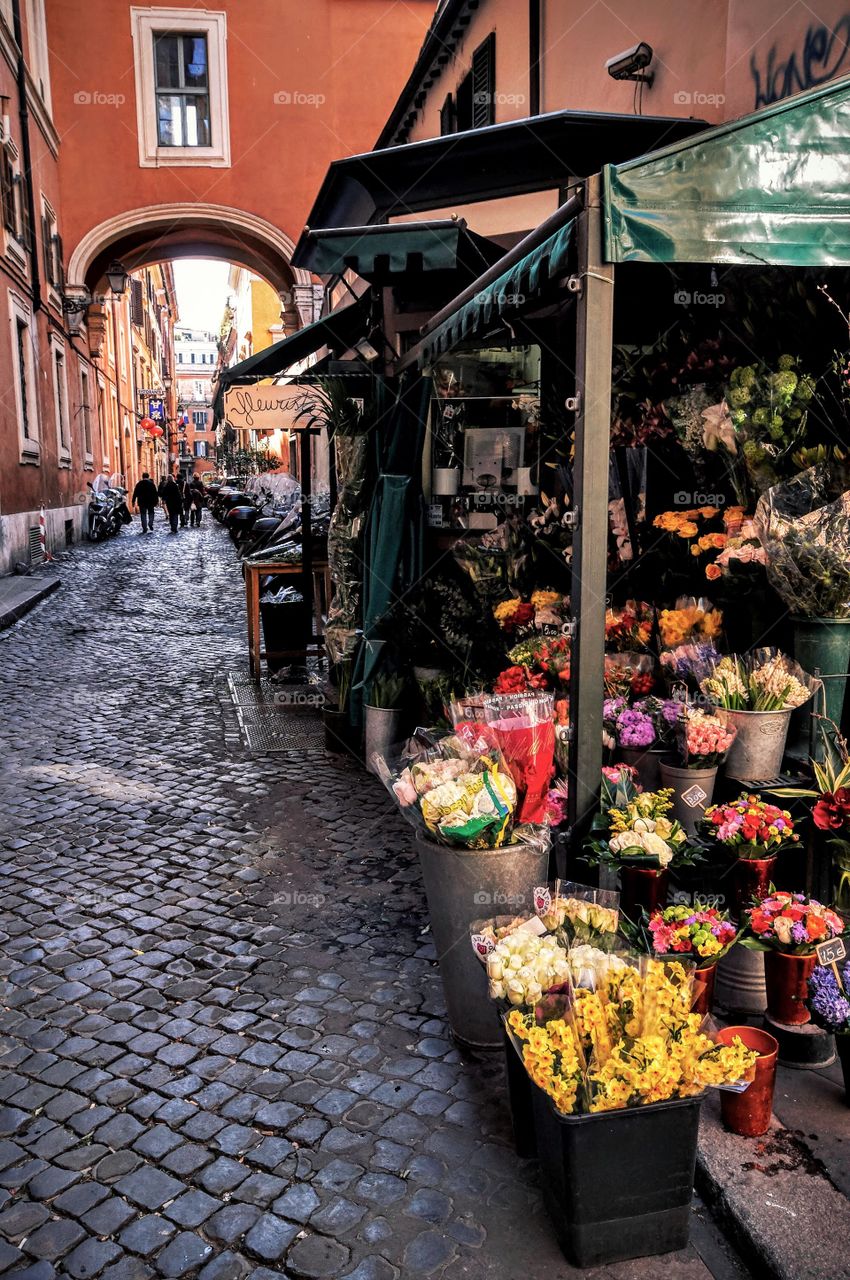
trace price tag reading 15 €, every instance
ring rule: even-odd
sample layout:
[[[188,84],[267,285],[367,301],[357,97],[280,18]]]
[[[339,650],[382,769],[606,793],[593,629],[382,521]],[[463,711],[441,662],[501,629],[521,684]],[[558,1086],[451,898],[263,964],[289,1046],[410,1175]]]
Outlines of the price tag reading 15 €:
[[[819,964],[823,966],[835,965],[844,960],[847,955],[846,945],[842,938],[822,942],[817,945],[815,950]]]

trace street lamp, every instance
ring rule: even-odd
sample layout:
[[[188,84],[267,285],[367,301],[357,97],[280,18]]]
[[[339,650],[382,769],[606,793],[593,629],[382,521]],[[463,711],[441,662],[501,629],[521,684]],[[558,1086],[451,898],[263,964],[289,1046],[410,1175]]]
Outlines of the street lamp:
[[[113,261],[106,270],[106,275],[109,286],[113,294],[119,297],[123,296],[126,290],[129,278],[129,274],[121,263],[117,261]]]

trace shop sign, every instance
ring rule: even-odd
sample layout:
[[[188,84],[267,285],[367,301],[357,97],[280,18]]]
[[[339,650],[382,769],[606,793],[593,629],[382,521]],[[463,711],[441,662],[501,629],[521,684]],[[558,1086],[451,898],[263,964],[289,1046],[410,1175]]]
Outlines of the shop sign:
[[[225,393],[224,402],[225,418],[229,426],[236,430],[272,431],[276,429],[285,430],[307,426],[307,415],[298,420],[301,413],[309,403],[309,396],[302,389],[291,386],[254,386],[229,388]]]

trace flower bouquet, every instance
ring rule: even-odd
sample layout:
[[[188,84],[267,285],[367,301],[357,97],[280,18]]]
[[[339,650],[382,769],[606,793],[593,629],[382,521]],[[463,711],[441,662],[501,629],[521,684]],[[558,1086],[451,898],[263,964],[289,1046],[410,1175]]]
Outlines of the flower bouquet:
[[[605,814],[599,814],[591,826],[591,839],[586,843],[583,857],[592,864],[600,863],[617,869],[620,875],[622,895],[621,907],[631,917],[642,907],[651,910],[665,901],[667,888],[667,873],[670,867],[690,865],[701,860],[699,852],[689,845],[686,830],[670,814],[673,807],[672,791],[662,790],[639,794],[622,808],[612,808]]]
[[[484,698],[485,737],[495,744],[507,762],[519,794],[518,819],[524,823],[542,823],[546,821],[547,794],[554,771],[555,733],[553,695],[544,693],[527,693],[514,695],[495,695]]]
[[[719,717],[707,714],[698,708],[674,703],[680,708],[672,754],[660,761],[661,783],[674,791],[674,813],[690,836],[694,834],[707,805],[711,803],[718,769],[736,736],[735,727],[727,727]]]
[[[694,1010],[706,1014],[710,1012],[713,995],[717,962],[731,949],[738,937],[738,928],[730,921],[728,913],[714,907],[679,905],[674,905],[649,913],[643,912],[635,925],[624,920],[624,933],[632,943],[650,955],[672,957],[677,954],[691,958],[697,966],[694,974],[695,992]]]
[[[646,653],[617,652],[604,654],[604,683],[607,696],[614,697],[642,696],[648,694],[654,686],[654,657]]]
[[[552,888],[543,885],[534,890],[535,911],[548,932],[555,934],[565,947],[570,948],[579,943],[600,946],[610,949],[616,936],[619,922],[619,895],[615,892],[565,881],[557,880]]]
[[[605,647],[612,652],[630,652],[647,648],[651,640],[654,620],[654,606],[642,601],[630,600],[620,608],[610,608],[606,611],[605,630]]]
[[[658,616],[659,631],[663,648],[675,648],[687,642],[697,642],[716,641],[722,634],[723,614],[708,601],[691,597],[681,597],[677,600],[675,608],[661,610]]]
[[[805,703],[812,695],[814,683],[798,664],[776,649],[761,648],[744,657],[735,654],[722,657],[700,684],[702,692],[726,712],[725,719],[737,729],[737,736],[729,751],[726,771],[733,777],[759,782],[775,778],[780,773],[789,726],[791,712]]]
[[[659,657],[662,673],[670,686],[681,685],[691,691],[697,691],[701,680],[709,674],[720,660],[721,655],[712,640],[686,642],[669,649],[662,650]]]
[[[776,482],[777,478],[793,470],[791,455],[804,440],[809,406],[815,390],[815,382],[812,377],[799,371],[799,361],[791,354],[780,355],[776,371],[768,371],[757,365],[739,367],[732,371],[727,397],[732,422],[738,436],[742,441],[741,451],[749,480],[756,493],[760,493]]]
[[[426,832],[439,843],[470,848],[497,848],[510,839],[517,803],[517,788],[506,762],[491,740],[477,733],[475,724],[460,724],[454,733],[429,745],[418,759],[397,769],[390,768],[383,757],[375,756],[376,771],[396,800],[403,815],[422,833]]]
[[[544,992],[569,980],[570,970],[567,952],[557,938],[544,934],[538,936],[524,929],[517,929],[497,942],[493,950],[487,955],[486,962],[490,998],[506,1002],[514,1006],[528,1006],[540,1000]]]
[[[607,698],[603,705],[603,744],[610,748],[618,748],[626,763],[635,768],[645,789],[654,790],[660,781],[659,768],[660,753],[672,740],[675,726],[682,713],[681,703],[649,696],[629,706],[623,697]]]
[[[804,894],[785,892],[773,892],[747,912],[747,928],[741,943],[750,949],[765,952],[765,975],[769,1015],[779,1022],[788,1025],[803,1024],[811,1019],[806,1003],[809,982],[817,962],[815,948],[819,943],[839,937],[845,930],[845,923],[836,912]]]
[[[827,845],[833,855],[835,867],[835,905],[839,910],[850,912],[850,753],[842,736],[835,726],[821,721],[820,728],[824,759],[811,761],[815,787],[810,789],[793,787],[777,789],[772,793],[783,798],[813,798],[816,802],[813,807],[812,816],[815,827],[828,835]]]

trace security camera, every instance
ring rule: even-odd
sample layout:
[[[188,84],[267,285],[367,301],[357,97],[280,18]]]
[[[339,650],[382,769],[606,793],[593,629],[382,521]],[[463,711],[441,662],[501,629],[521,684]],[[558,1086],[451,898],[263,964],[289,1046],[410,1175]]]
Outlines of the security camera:
[[[644,41],[639,43],[607,60],[605,65],[609,75],[616,80],[624,80],[639,81],[651,86],[654,79],[654,73],[643,71],[652,62],[653,54],[653,48]]]

